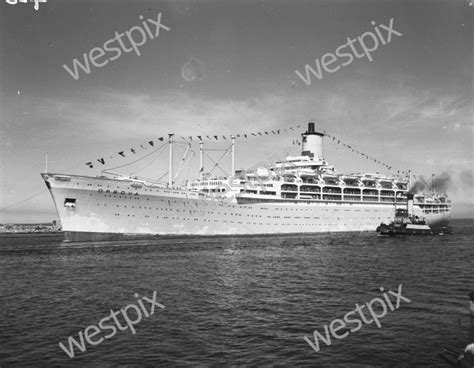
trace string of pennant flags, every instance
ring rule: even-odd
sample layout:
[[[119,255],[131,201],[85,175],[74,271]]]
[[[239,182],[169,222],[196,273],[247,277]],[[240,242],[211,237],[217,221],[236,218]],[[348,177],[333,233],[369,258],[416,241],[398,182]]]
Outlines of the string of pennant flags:
[[[173,135],[173,141],[180,140],[183,142],[194,142],[227,140],[232,138],[246,140],[253,137],[260,137],[274,135],[279,135],[283,133],[293,132],[297,129],[301,128],[301,124],[289,127],[264,131],[243,133],[231,135],[199,135],[191,136]],[[352,145],[347,144],[341,139],[323,130],[323,133],[335,143],[342,146],[368,160],[383,166],[390,171],[395,172],[399,175],[408,175],[409,171],[407,170],[396,170],[391,166],[382,161],[372,157],[363,152],[362,152]],[[131,157],[140,153],[141,150],[148,150],[149,148],[153,148],[161,142],[168,141],[168,137],[162,136],[155,139],[152,139],[136,147],[132,147],[127,149],[123,149],[112,155],[108,156],[107,161],[119,158],[124,158]],[[102,165],[106,165],[106,158],[102,157],[95,160],[85,163],[91,170],[97,162]],[[293,140],[293,145],[301,145],[300,140]]]
[[[328,133],[324,130],[323,129],[323,133],[328,137],[331,138],[333,142],[346,148],[350,150],[354,153],[358,154],[368,160],[381,165],[387,169],[391,171],[395,172],[399,175],[408,175],[410,171],[406,170],[396,170],[390,165],[387,164],[380,160],[374,158],[360,151],[355,147],[351,145],[347,144],[341,139]]]
[[[296,125],[285,128],[282,128],[264,131],[242,133],[230,135],[201,135],[191,136],[173,135],[173,141],[180,140],[184,142],[216,141],[223,140],[229,140],[233,138],[246,140],[254,137],[258,137],[274,135],[279,135],[282,133],[287,133],[302,127],[300,125]],[[162,136],[155,139],[151,139],[137,147],[133,147],[126,149],[124,149],[112,155],[108,155],[107,161],[119,158],[132,157],[140,152],[140,150],[146,150],[152,147],[155,147],[155,145],[168,140],[167,136]],[[96,161],[90,161],[85,163],[91,170],[98,161],[102,166],[106,164],[106,157],[96,158]]]

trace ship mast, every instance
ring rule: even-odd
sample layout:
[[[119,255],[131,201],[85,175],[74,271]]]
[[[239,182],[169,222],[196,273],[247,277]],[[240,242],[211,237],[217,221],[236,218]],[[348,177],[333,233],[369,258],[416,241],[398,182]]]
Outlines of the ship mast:
[[[168,174],[169,172],[168,186],[171,187],[172,187],[173,183],[173,138],[174,134],[169,134],[169,167]]]
[[[235,137],[233,136],[231,136],[231,172],[231,176],[234,176],[235,172]]]
[[[204,164],[204,151],[203,144],[204,144],[202,140],[200,140],[200,163],[199,178],[202,182],[203,178]]]

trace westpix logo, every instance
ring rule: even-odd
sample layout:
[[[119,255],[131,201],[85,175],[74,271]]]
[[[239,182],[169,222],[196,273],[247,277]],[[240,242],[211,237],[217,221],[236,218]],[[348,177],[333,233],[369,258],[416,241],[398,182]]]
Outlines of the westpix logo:
[[[91,71],[89,61],[95,67],[100,68],[117,59],[122,55],[122,51],[127,53],[134,51],[138,57],[141,55],[139,47],[144,45],[147,41],[159,37],[161,28],[166,31],[170,31],[170,28],[161,23],[161,13],[158,13],[156,20],[152,19],[143,20],[144,18],[141,14],[139,18],[142,22],[143,28],[139,26],[133,26],[127,31],[121,33],[115,32],[115,37],[108,40],[103,44],[103,47],[94,47],[87,53],[83,53],[83,65],[78,59],[73,59],[73,72],[65,63],[62,67],[77,81],[80,73],[79,68],[83,70],[88,75]],[[130,47],[127,46],[122,39],[125,35]],[[106,52],[111,52],[111,55],[106,55]],[[154,31],[149,27],[154,26]],[[108,57],[103,59],[104,55]]]
[[[367,31],[355,39],[347,38],[347,43],[337,47],[334,53],[329,52],[323,55],[320,62],[320,58],[315,59],[316,70],[306,63],[305,68],[305,77],[299,70],[294,71],[303,81],[307,86],[311,85],[311,73],[319,79],[323,79],[323,73],[320,67],[328,73],[333,73],[346,66],[350,65],[354,60],[354,56],[360,58],[367,57],[371,63],[373,61],[372,54],[379,48],[379,40],[382,45],[386,45],[392,41],[392,35],[401,37],[403,34],[394,29],[393,23],[394,19],[391,18],[388,26],[383,24],[376,26],[375,20],[370,23],[374,26],[374,32]],[[355,47],[358,42],[362,52]],[[338,58],[343,58],[344,63]],[[385,39],[383,34],[381,33],[385,33]]]
[[[98,326],[94,325],[90,325],[84,329],[84,333],[79,330],[78,337],[78,342],[72,335],[68,339],[68,348],[60,342],[59,347],[71,358],[75,357],[75,347],[81,352],[86,352],[86,346],[84,340],[91,346],[95,346],[112,337],[117,333],[117,329],[123,331],[130,329],[132,335],[136,333],[135,327],[142,319],[142,313],[147,318],[155,313],[155,307],[163,309],[166,307],[156,301],[157,292],[154,290],[152,298],[144,297],[137,301],[138,305],[130,304],[119,311],[111,311],[110,315],[103,318],[99,321]],[[118,318],[121,314],[126,324],[122,325]],[[149,310],[146,309],[144,302],[148,303]],[[140,296],[136,293],[133,295],[137,298]],[[104,331],[110,331],[106,335]],[[104,332],[104,335],[99,335]],[[132,314],[129,313],[133,310]]]
[[[314,329],[314,343],[306,336],[302,337],[316,352],[320,352],[319,339],[323,341],[327,346],[331,346],[331,334],[336,339],[342,339],[355,332],[361,329],[363,325],[362,322],[366,324],[375,323],[379,329],[382,325],[380,321],[388,312],[387,306],[392,311],[399,309],[401,301],[408,303],[412,301],[402,295],[402,285],[400,284],[398,288],[398,292],[390,291],[383,293],[383,298],[374,298],[369,302],[362,306],[356,303],[355,309],[345,314],[344,319],[335,319],[328,325],[324,325],[324,336],[318,331]],[[368,318],[362,310],[366,307],[372,319]],[[390,299],[389,295],[396,297],[396,300]],[[347,328],[349,324],[354,325],[351,329]],[[379,291],[383,292],[385,288],[381,287]]]

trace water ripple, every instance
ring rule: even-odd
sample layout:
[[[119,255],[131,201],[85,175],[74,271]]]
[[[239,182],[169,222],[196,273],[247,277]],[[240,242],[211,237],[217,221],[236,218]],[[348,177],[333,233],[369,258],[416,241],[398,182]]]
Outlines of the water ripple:
[[[0,282],[1,292],[0,347],[0,366],[5,367],[60,367],[233,366],[268,367],[272,366],[331,367],[444,367],[437,355],[445,346],[458,350],[474,340],[474,322],[468,315],[468,291],[474,288],[473,268],[474,250],[472,246],[474,234],[471,221],[467,226],[457,226],[453,235],[440,237],[380,239],[370,233],[235,237],[200,237],[164,238],[126,242],[64,243],[53,237],[0,237]],[[150,297],[156,289],[158,301],[167,307],[136,325],[137,334],[123,331],[71,359],[57,345],[72,335],[127,305],[137,302],[134,294]],[[399,284],[403,284],[403,294],[412,300],[397,310],[386,314],[379,329],[372,323],[329,346],[323,345],[318,354],[302,338],[312,336],[314,330],[323,331],[324,325],[354,309],[356,303],[363,304],[380,295],[379,287],[396,291]]]

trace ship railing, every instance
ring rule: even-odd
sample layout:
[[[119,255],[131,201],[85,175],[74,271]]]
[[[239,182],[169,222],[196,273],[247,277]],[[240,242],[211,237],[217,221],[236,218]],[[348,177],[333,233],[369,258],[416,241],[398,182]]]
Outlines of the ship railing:
[[[168,183],[161,181],[137,176],[133,175],[128,176],[120,174],[104,171],[103,174],[107,174],[110,177],[117,180],[130,181],[148,186],[159,187],[166,187]]]
[[[345,183],[345,187],[356,187],[354,188],[360,187],[361,184],[359,183]]]
[[[345,200],[352,201],[361,201],[361,199],[360,195],[344,195],[343,199]]]
[[[301,186],[310,187],[319,187],[319,183],[302,183],[303,185]]]
[[[341,190],[339,188],[339,190],[328,188],[323,188],[323,193],[336,194],[341,194]]]
[[[344,194],[356,194],[360,195],[360,189],[344,189]]]
[[[374,196],[368,196],[364,195],[363,197],[363,201],[374,202],[378,202],[378,197]]]
[[[355,180],[344,180],[344,184],[347,186],[352,186],[356,187],[360,185],[359,181]]]
[[[304,185],[300,187],[300,191],[305,192],[320,192],[321,190],[322,189],[318,186],[314,185],[315,186]]]
[[[320,195],[312,195],[304,194],[303,196],[303,194],[299,196],[299,199],[303,199],[301,200],[308,199],[320,199],[319,196]]]
[[[306,184],[318,184],[318,180],[313,178],[308,178],[303,176],[302,178],[302,182]]]
[[[378,196],[378,192],[377,190],[365,189],[363,191],[363,195],[371,195]]]
[[[323,194],[323,200],[342,200],[342,195],[338,194],[340,195],[332,194],[325,194],[327,193]]]

